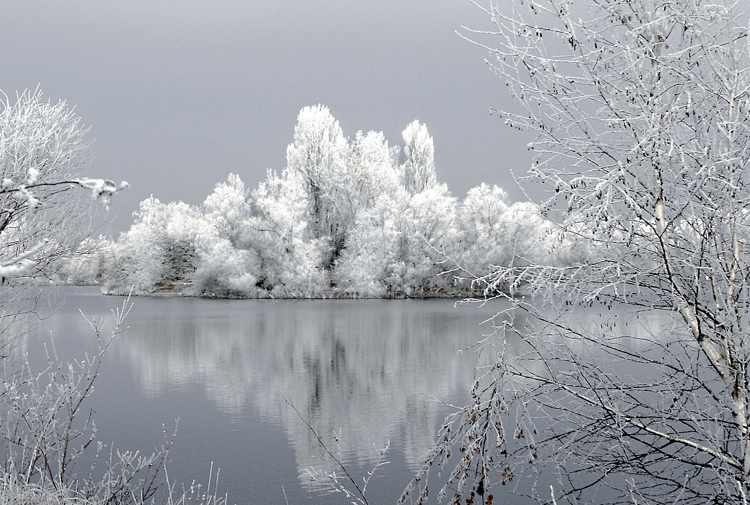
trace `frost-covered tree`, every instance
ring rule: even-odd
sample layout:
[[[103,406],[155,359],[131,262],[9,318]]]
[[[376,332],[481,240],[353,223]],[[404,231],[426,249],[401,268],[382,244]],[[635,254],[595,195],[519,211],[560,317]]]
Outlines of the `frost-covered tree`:
[[[195,272],[201,262],[197,237],[202,237],[204,250],[219,240],[218,231],[207,225],[200,211],[182,202],[173,202],[165,205],[152,196],[140,203],[139,211],[135,213],[135,222],[127,232],[123,234],[113,248],[114,264],[106,277],[106,289],[111,292],[120,293],[129,293],[132,287],[136,293],[149,293],[159,289],[171,289],[175,283],[191,283]]]
[[[23,92],[14,103],[6,98],[0,105],[0,175],[2,182],[0,193],[0,231],[4,240],[0,253],[4,260],[22,255],[31,248],[45,248],[44,252],[39,251],[33,269],[38,273],[76,244],[82,237],[76,231],[76,216],[80,217],[86,210],[78,194],[71,192],[71,181],[85,169],[90,159],[90,144],[84,140],[87,129],[82,126],[78,117],[62,102],[55,104],[43,102],[41,92]]]
[[[371,206],[360,211],[350,232],[347,244],[336,266],[337,284],[347,292],[361,296],[415,297],[448,295],[454,293],[454,276],[447,271],[455,269],[457,253],[456,199],[451,196],[445,184],[437,184],[412,196],[400,185],[393,190],[380,195]]]
[[[389,147],[383,133],[371,131],[365,134],[360,131],[349,141],[347,163],[348,170],[352,187],[350,191],[352,195],[351,201],[354,207],[352,214],[355,216],[359,209],[375,206],[375,200],[382,195],[394,196],[402,186],[397,161],[399,149]]]
[[[199,259],[195,273],[192,277],[193,293],[203,296],[224,297],[237,297],[242,298],[259,296],[258,287],[258,276],[260,272],[260,261],[255,250],[236,249],[230,241],[210,232],[197,237]],[[212,235],[215,240],[209,240]]]
[[[406,127],[402,134],[404,142],[404,149],[405,161],[402,166],[403,182],[406,189],[412,194],[418,193],[435,185],[436,181],[434,158],[434,143],[425,125],[416,120]]]
[[[14,102],[7,98],[0,100],[0,241],[0,276],[7,281],[16,276],[12,271],[21,264],[13,262],[15,258],[29,259],[29,269],[21,268],[25,275],[41,275],[51,263],[70,252],[88,233],[87,220],[93,211],[89,202],[81,201],[79,188],[89,189],[106,204],[118,188],[110,181],[87,179],[82,174],[88,166],[91,156],[91,144],[84,139],[88,130],[65,102],[52,103],[43,101],[41,90],[22,92]]]
[[[51,274],[53,281],[58,284],[89,285],[100,283],[107,270],[107,257],[111,255],[113,243],[108,237],[100,236],[96,238],[86,238],[79,244],[72,255],[57,261],[53,266]]]
[[[288,184],[301,184],[307,203],[307,234],[316,241],[315,248],[324,247],[321,266],[327,270],[337,270],[331,280],[350,292],[355,287],[343,272],[353,272],[351,267],[367,258],[354,259],[355,255],[367,254],[368,247],[365,235],[378,241],[372,251],[379,259],[372,264],[379,264],[383,257],[377,246],[384,235],[365,228],[367,222],[380,222],[388,228],[390,221],[373,209],[379,197],[381,206],[386,197],[407,211],[408,215],[396,220],[399,245],[395,255],[400,265],[389,264],[401,284],[395,291],[421,293],[434,288],[421,276],[434,274],[436,257],[448,241],[447,237],[454,226],[452,219],[444,220],[442,210],[456,205],[444,198],[446,206],[436,205],[436,213],[422,212],[423,208],[448,196],[446,187],[436,190],[433,141],[424,125],[415,120],[404,132],[406,162],[398,169],[395,162],[397,151],[388,148],[382,133],[357,134],[351,142],[345,139],[338,123],[324,106],[302,108],[295,131],[294,142],[287,150],[287,170],[284,174]],[[410,195],[415,198],[413,205],[405,203]],[[379,278],[383,271],[377,268],[373,278]],[[351,236],[355,228],[360,235],[355,238]],[[365,292],[379,292],[369,288]]]
[[[96,207],[85,200],[85,190],[91,190],[94,196],[107,205],[113,193],[126,186],[123,182],[119,187],[110,181],[83,177],[91,156],[91,144],[84,139],[88,129],[83,126],[79,117],[63,102],[54,103],[43,100],[41,90],[21,92],[14,101],[4,95],[0,102],[0,335],[18,313],[19,308],[12,304],[32,295],[18,286],[50,281],[51,267],[55,262],[72,255],[79,243],[91,233]]]
[[[180,252],[181,247],[178,242],[169,240],[167,233],[170,209],[153,196],[140,203],[138,211],[134,213],[135,221],[128,231],[120,239],[114,252],[115,256],[113,270],[107,277],[106,290],[110,292],[127,293],[133,288],[136,293],[146,293],[154,291],[159,284],[172,280],[186,268],[187,256],[187,251]]]
[[[380,194],[370,206],[360,211],[350,232],[347,244],[336,264],[336,284],[346,295],[369,298],[400,296],[404,294],[403,277],[405,266],[399,255],[400,240],[402,235],[401,214],[405,209],[406,198],[392,197],[386,194]]]
[[[444,490],[451,498],[486,499],[495,485],[524,477],[536,482],[527,490],[542,500],[607,503],[744,503],[750,487],[750,375],[750,342],[747,337],[750,258],[748,247],[750,189],[746,172],[750,158],[750,64],[747,5],[735,1],[649,0],[594,0],[580,4],[564,0],[493,2],[486,8],[495,28],[469,35],[491,50],[491,65],[508,86],[522,113],[503,112],[510,126],[533,131],[537,136],[530,146],[537,155],[529,176],[546,184],[552,193],[541,209],[559,224],[562,235],[586,243],[590,256],[562,268],[537,263],[498,269],[488,281],[527,287],[530,297],[509,297],[493,348],[495,365],[479,369],[470,406],[448,419],[429,461],[440,461],[457,444],[455,467]],[[424,486],[428,465],[411,491]]]
[[[90,321],[93,336],[99,344],[99,353],[73,363],[61,363],[48,352],[46,369],[37,370],[28,356],[18,361],[19,353],[11,356],[16,341],[8,341],[17,328],[10,324],[21,314],[37,314],[35,304],[16,304],[19,300],[42,299],[49,292],[30,285],[49,280],[63,260],[74,265],[92,244],[80,243],[90,232],[96,208],[80,198],[81,189],[90,190],[97,199],[108,205],[112,195],[127,185],[116,186],[112,181],[86,178],[82,174],[90,157],[90,144],[84,140],[87,130],[65,102],[44,102],[40,90],[19,94],[14,102],[6,97],[0,101],[0,331],[3,371],[0,387],[0,501],[8,503],[144,503],[150,500],[159,486],[168,450],[158,451],[149,456],[135,452],[114,450],[95,440],[96,429],[90,414],[86,413],[87,403],[111,338],[120,333],[127,306],[116,312],[114,328],[109,338],[102,332],[100,321]]]
[[[401,233],[400,218],[409,196],[404,189],[397,160],[398,149],[389,148],[382,132],[359,133],[350,141],[348,163],[354,186],[354,219],[348,230],[346,245],[336,263],[334,279],[337,288],[352,296],[369,297],[391,296],[403,292],[401,278],[402,267],[398,259],[398,243]]]
[[[463,271],[487,272],[484,262],[507,257],[522,265],[521,258],[538,256],[540,249],[534,240],[546,226],[535,205],[506,205],[500,188],[476,190],[483,195],[471,196],[459,215],[457,200],[451,196],[446,185],[436,183],[433,141],[424,125],[415,120],[404,131],[406,163],[400,163],[400,147],[390,147],[382,132],[359,132],[347,139],[327,107],[303,107],[287,155],[287,166],[280,174],[269,169],[266,180],[250,192],[238,175],[230,174],[198,208],[151,199],[143,202],[131,229],[119,239],[102,261],[108,291],[124,293],[134,286],[139,294],[171,288],[201,296],[352,297],[454,296],[465,293],[469,283],[460,283],[457,265],[463,265]],[[503,205],[503,214],[493,209],[473,217],[483,197],[486,205]],[[478,231],[483,226],[490,226],[491,232]]]
[[[294,133],[294,142],[287,147],[287,172],[285,176],[291,181],[296,181],[302,186],[307,202],[308,223],[307,231],[313,239],[321,239],[330,243],[330,252],[324,260],[324,266],[329,269],[344,245],[347,229],[352,219],[350,190],[354,187],[352,176],[347,167],[347,142],[338,121],[334,119],[328,108],[319,105],[304,108],[300,111]]]
[[[267,180],[261,183],[251,194],[254,216],[249,225],[253,231],[253,241],[258,251],[260,261],[259,286],[274,296],[285,297],[319,297],[329,285],[323,266],[324,259],[328,257],[329,252],[327,240],[311,237],[307,230],[309,223],[306,219],[308,206],[307,196],[297,179],[289,177],[288,171],[281,176],[269,170]]]
[[[559,233],[555,233],[550,224],[541,215],[539,206],[529,202],[508,203],[506,192],[497,186],[491,187],[484,183],[479,186],[471,189],[459,208],[459,225],[461,240],[459,264],[464,275],[473,282],[474,292],[483,293],[488,289],[486,276],[498,267],[510,268],[533,264],[556,266],[569,264],[572,244],[570,240],[562,240]],[[509,286],[494,286],[505,291]]]
[[[417,296],[446,294],[453,284],[452,276],[439,277],[451,260],[453,242],[456,237],[456,200],[449,195],[447,186],[436,184],[433,141],[426,126],[415,120],[403,131],[405,162],[399,166],[397,162],[398,151],[387,147],[381,133],[358,134],[349,149],[360,156],[360,165],[368,167],[370,191],[358,195],[363,203],[363,207],[355,222],[342,258],[337,267],[338,276],[349,289],[356,284],[353,279],[359,279],[367,285],[378,287],[374,290],[363,287],[363,292],[382,293],[387,296]],[[366,274],[359,271],[367,264],[374,270]]]
[[[112,293],[128,293],[132,288],[139,295],[161,290],[179,291],[185,294],[228,297],[253,297],[258,295],[257,286],[260,264],[256,249],[236,248],[231,237],[247,233],[244,229],[246,223],[236,230],[227,218],[232,216],[231,205],[223,206],[218,197],[225,191],[231,195],[238,195],[225,184],[219,184],[216,192],[207,199],[209,203],[200,209],[181,202],[165,204],[152,197],[141,202],[134,224],[111,248],[113,258],[105,275],[105,289]],[[242,187],[242,182],[236,177],[230,177],[235,189]],[[203,212],[206,208],[210,209],[209,215]]]
[[[460,262],[463,268],[473,276],[481,277],[487,274],[492,266],[509,264],[510,260],[507,256],[508,250],[504,247],[509,231],[506,226],[507,222],[503,218],[507,212],[509,206],[506,192],[496,186],[491,187],[484,183],[479,186],[471,189],[460,206],[458,216],[462,235],[463,253]]]
[[[454,279],[450,272],[456,267],[456,254],[457,232],[456,219],[457,201],[450,194],[446,184],[435,184],[410,197],[400,221],[401,231],[399,247],[400,258],[404,264],[403,283],[405,293],[409,296],[418,296],[448,294],[453,289]]]
[[[196,293],[214,296],[258,296],[258,278],[261,268],[257,248],[254,247],[251,231],[252,208],[249,198],[249,192],[238,175],[230,174],[225,182],[216,185],[214,192],[203,203],[201,226],[192,237],[200,257],[194,279],[194,289]]]
[[[203,204],[203,213],[212,226],[218,230],[220,236],[230,241],[233,247],[246,248],[248,239],[245,232],[247,228],[246,221],[251,217],[251,206],[248,200],[249,193],[240,177],[235,174],[229,174],[227,181],[217,184],[212,194],[207,197]]]

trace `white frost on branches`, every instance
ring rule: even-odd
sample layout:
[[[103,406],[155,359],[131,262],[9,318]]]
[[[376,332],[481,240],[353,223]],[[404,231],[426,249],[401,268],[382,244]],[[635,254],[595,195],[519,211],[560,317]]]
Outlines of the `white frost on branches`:
[[[100,179],[76,179],[73,182],[92,191],[92,197],[100,202],[108,208],[112,197],[116,192],[129,187],[129,183],[122,181],[119,186],[116,186],[114,182],[110,180]]]
[[[63,102],[54,103],[43,100],[41,90],[21,92],[14,101],[4,95],[0,102],[0,206],[0,276],[4,285],[19,277],[32,278],[43,274],[53,262],[71,253],[88,232],[83,222],[92,216],[91,206],[84,204],[76,194],[76,188],[88,189],[97,200],[107,207],[115,193],[127,187],[125,181],[118,186],[106,179],[80,177],[89,164],[91,144],[83,139],[89,128],[84,128],[73,110]]]

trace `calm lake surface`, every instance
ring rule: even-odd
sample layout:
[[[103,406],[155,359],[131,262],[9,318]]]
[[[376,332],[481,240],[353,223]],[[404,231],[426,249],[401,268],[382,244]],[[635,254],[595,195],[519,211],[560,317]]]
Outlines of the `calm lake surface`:
[[[452,409],[446,404],[465,405],[476,358],[470,347],[492,329],[481,323],[496,313],[499,305],[454,306],[453,300],[217,300],[186,298],[136,298],[127,322],[129,329],[114,341],[88,407],[94,408],[99,440],[119,448],[149,452],[163,443],[163,426],[170,433],[179,419],[176,440],[171,453],[170,480],[178,482],[206,482],[211,464],[220,469],[219,489],[229,494],[229,503],[349,503],[344,497],[304,478],[305,469],[338,470],[314,435],[289,405],[293,405],[358,480],[365,476],[378,459],[378,449],[391,442],[385,458],[390,464],[379,468],[368,489],[370,503],[395,503],[431,446],[440,422]],[[41,344],[52,336],[60,358],[70,360],[96,351],[96,340],[81,313],[106,317],[124,302],[122,298],[101,296],[97,288],[63,288],[63,302],[50,317],[33,327],[34,336],[25,344],[31,356],[41,356]]]

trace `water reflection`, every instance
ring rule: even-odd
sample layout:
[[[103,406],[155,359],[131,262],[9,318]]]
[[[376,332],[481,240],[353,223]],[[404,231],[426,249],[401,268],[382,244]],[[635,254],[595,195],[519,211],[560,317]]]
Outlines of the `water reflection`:
[[[129,357],[147,395],[155,396],[201,383],[219,410],[241,419],[248,402],[265,418],[283,424],[295,449],[298,468],[324,464],[334,469],[314,435],[287,404],[291,403],[331,449],[337,445],[332,435],[342,430],[339,445],[343,459],[365,463],[378,456],[373,448],[403,436],[403,449],[408,468],[415,470],[432,444],[436,425],[443,418],[437,399],[448,401],[464,395],[472,377],[473,352],[457,357],[457,350],[468,347],[482,337],[477,309],[454,309],[451,301],[246,301],[242,302],[168,299],[139,301],[138,316],[120,350]]]
[[[493,307],[454,308],[453,301],[294,301],[248,300],[240,301],[164,298],[138,298],[128,320],[129,330],[114,341],[89,406],[95,410],[100,439],[118,447],[148,451],[162,443],[160,427],[181,418],[170,477],[188,481],[206,473],[211,462],[222,468],[224,487],[235,502],[283,502],[282,485],[290,503],[331,502],[314,489],[299,487],[298,473],[310,466],[329,471],[336,469],[313,434],[287,403],[291,403],[332,450],[338,450],[333,433],[340,433],[339,446],[341,460],[359,476],[371,467],[379,447],[391,441],[387,466],[368,490],[374,502],[394,502],[420,463],[448,409],[441,401],[463,405],[472,378],[474,352],[456,353],[476,343],[488,329],[478,323],[494,314]],[[30,332],[45,337],[31,340],[29,351],[38,368],[44,364],[41,342],[53,335],[61,360],[73,360],[95,351],[96,341],[81,314],[105,316],[124,299],[99,296],[96,289],[71,288],[65,305]]]
[[[474,352],[456,353],[475,344],[492,327],[479,325],[503,307],[498,304],[455,308],[450,300],[411,301],[319,301],[228,300],[138,298],[128,321],[131,328],[114,343],[112,353],[115,363],[106,365],[105,375],[97,386],[97,420],[102,419],[102,430],[127,432],[137,441],[153,433],[157,445],[160,425],[182,416],[185,429],[178,436],[178,446],[187,448],[177,464],[192,463],[183,473],[187,480],[205,471],[212,460],[222,467],[232,500],[243,504],[252,493],[253,502],[283,502],[279,481],[285,477],[290,503],[301,503],[314,494],[301,489],[295,500],[290,486],[297,486],[296,473],[310,466],[330,471],[336,468],[311,431],[286,402],[292,403],[332,451],[337,449],[333,434],[338,432],[341,460],[358,470],[369,469],[377,456],[376,448],[391,440],[384,495],[373,494],[373,502],[393,502],[432,447],[437,427],[450,410],[439,402],[465,405],[476,359]],[[641,314],[638,318],[601,310],[569,314],[574,323],[587,327],[591,335],[608,335],[621,345],[648,355],[653,345],[651,334],[670,334],[674,320],[663,315]],[[92,345],[75,337],[92,335],[80,313],[105,315],[123,299],[98,296],[96,290],[74,290],[64,309],[41,325],[41,334],[54,334],[63,358],[78,357]],[[519,340],[511,339],[495,350],[525,357],[524,366],[531,372],[543,373],[543,366]],[[599,343],[570,340],[563,344],[574,356],[602,356]],[[151,408],[159,424],[136,426]],[[516,325],[533,324],[517,314]],[[484,359],[492,360],[491,346]],[[631,364],[626,373],[636,373]]]

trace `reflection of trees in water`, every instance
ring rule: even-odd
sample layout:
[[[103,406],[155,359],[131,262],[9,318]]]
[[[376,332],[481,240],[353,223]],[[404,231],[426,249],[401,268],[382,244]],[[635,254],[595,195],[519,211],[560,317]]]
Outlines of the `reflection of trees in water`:
[[[200,382],[221,411],[237,415],[250,400],[264,418],[282,419],[294,446],[300,468],[312,465],[333,469],[315,437],[285,402],[285,398],[294,405],[331,449],[335,450],[334,432],[341,430],[340,447],[343,459],[368,464],[377,456],[373,444],[381,448],[388,440],[404,438],[404,452],[408,467],[417,468],[425,452],[431,447],[437,423],[445,412],[434,399],[449,400],[469,389],[475,357],[470,351],[457,359],[456,351],[477,341],[483,330],[478,323],[493,309],[453,308],[450,301],[252,301],[215,303],[199,300],[139,300],[137,320],[119,347],[130,358],[149,395],[161,395],[167,388]]]
[[[130,357],[147,393],[158,397],[171,387],[200,383],[220,411],[238,416],[250,401],[262,416],[274,421],[281,418],[296,451],[299,468],[314,466],[335,469],[313,435],[284,401],[286,397],[300,412],[332,450],[336,448],[334,433],[341,431],[340,446],[343,459],[369,465],[377,456],[374,446],[381,447],[389,440],[403,439],[403,449],[408,467],[417,469],[425,452],[432,447],[436,426],[446,412],[433,399],[447,400],[468,391],[475,358],[471,351],[457,359],[456,350],[470,345],[490,329],[477,324],[492,311],[490,306],[480,312],[474,307],[453,309],[447,301],[280,301],[217,302],[194,300],[139,300],[138,317],[119,348]],[[575,322],[587,326],[612,324],[618,318],[619,331],[634,349],[643,344],[641,338],[655,322],[645,315],[624,324],[622,315],[600,314],[588,311]],[[519,340],[510,353],[520,356],[528,351]],[[589,349],[575,348],[576,353],[598,352],[594,343]],[[524,366],[534,368],[543,366],[528,358]]]
[[[221,301],[186,299],[139,299],[129,321],[132,328],[115,342],[113,351],[126,357],[147,394],[155,398],[199,384],[220,411],[245,419],[254,419],[256,411],[271,424],[283,426],[295,451],[298,468],[313,466],[327,470],[335,469],[307,427],[283,401],[286,396],[334,450],[333,432],[341,430],[341,451],[345,463],[369,468],[377,455],[373,443],[379,447],[389,440],[393,442],[388,459],[399,461],[402,450],[409,470],[418,468],[424,454],[432,446],[437,424],[448,411],[425,395],[462,405],[472,377],[475,354],[469,351],[456,358],[456,349],[467,347],[490,329],[477,324],[501,305],[453,309],[449,301]],[[651,334],[668,335],[675,321],[663,313],[617,314],[602,308],[569,315],[571,324],[585,326],[591,336],[601,326],[609,341],[649,357],[664,356],[665,349],[655,345]],[[644,378],[643,370],[633,364],[615,360],[605,362],[596,356],[604,356],[597,341],[567,340],[563,351],[598,364],[597,373],[624,373],[636,380]],[[90,330],[75,308],[68,317],[51,319],[49,328],[58,338],[58,351],[79,354],[83,351],[62,345],[64,335],[89,336]],[[530,373],[542,374],[543,366],[522,340],[508,339],[504,351],[517,358]],[[86,314],[105,313],[122,300],[107,298],[83,309]],[[671,348],[667,361],[672,364],[689,361],[683,357],[693,350]],[[493,364],[492,348],[487,346],[482,361]],[[549,422],[544,412],[537,412],[535,423]],[[547,333],[547,346],[564,344]],[[521,316],[516,316],[515,327],[522,327]],[[567,422],[558,415],[558,428]],[[72,305],[79,308],[81,301],[77,298]]]

